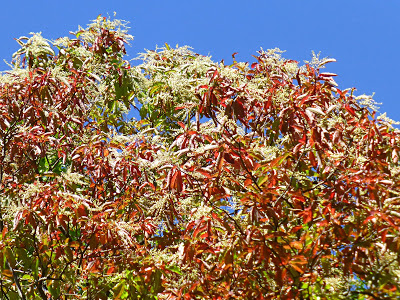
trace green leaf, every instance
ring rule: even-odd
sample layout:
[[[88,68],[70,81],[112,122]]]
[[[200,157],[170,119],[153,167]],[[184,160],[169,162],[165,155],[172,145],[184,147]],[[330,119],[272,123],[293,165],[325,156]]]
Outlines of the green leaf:
[[[15,249],[15,250],[18,260],[20,260],[26,265],[30,263],[30,259],[29,261],[26,251],[27,250],[22,248],[19,248]]]
[[[162,82],[156,82],[156,84],[155,82],[151,88],[150,88],[149,92],[149,96],[151,96],[151,97],[155,95],[155,94],[161,90],[161,89],[165,84]]]
[[[110,111],[114,112],[116,109],[117,105],[117,101],[115,100],[113,101],[109,101],[107,104]]]
[[[34,262],[32,266],[32,274],[35,279],[38,279],[39,265],[39,260],[36,256],[34,259]]]
[[[127,281],[123,280],[113,289],[114,295],[114,299],[121,299],[121,298],[125,291],[126,287],[126,282]]]
[[[166,269],[176,273],[180,275],[182,275],[182,271],[181,270],[178,266],[174,265],[172,266],[166,266]]]
[[[153,278],[152,283],[152,288],[154,293],[158,293],[162,291],[163,290],[161,276],[162,278],[162,272],[160,270],[156,270],[152,275]]]
[[[140,117],[143,119],[146,118],[147,114],[148,114],[148,110],[146,106],[144,105],[143,105],[140,110],[139,113],[140,113]]]
[[[58,280],[54,281],[51,281],[47,286],[47,288],[50,293],[54,298],[58,298],[60,295],[60,284]]]
[[[268,179],[269,178],[268,174],[266,174],[264,175],[259,178],[258,179],[257,185],[258,184],[260,186],[262,186],[264,182],[265,183]]]
[[[49,168],[49,165],[47,159],[44,157],[42,157],[39,161],[38,170],[40,175],[41,174],[48,172]]]
[[[16,264],[16,262],[14,254],[10,247],[6,247],[4,250],[4,253],[8,261],[8,262],[12,268],[15,268]]]
[[[272,129],[270,133],[270,137],[269,142],[270,145],[273,145],[275,140],[278,138],[279,134],[279,130],[278,130],[280,122],[279,118],[276,118],[273,123],[272,125]]]
[[[17,292],[15,292],[11,290],[9,290],[7,294],[8,298],[11,300],[19,300],[20,298]]]

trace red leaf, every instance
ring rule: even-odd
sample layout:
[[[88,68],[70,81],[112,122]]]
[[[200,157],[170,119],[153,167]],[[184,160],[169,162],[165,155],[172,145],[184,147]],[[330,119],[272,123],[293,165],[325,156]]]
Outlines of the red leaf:
[[[231,164],[233,164],[235,161],[229,153],[224,153],[224,160]]]
[[[204,230],[205,230],[206,226],[207,225],[202,223],[204,222],[204,218],[203,216],[193,233],[193,238],[197,238],[198,234]]]
[[[199,238],[205,238],[209,237],[209,232],[207,231],[205,232],[199,236],[201,237]]]
[[[225,256],[224,263],[225,261],[225,268],[226,268],[233,264],[233,258],[232,251],[231,250],[227,251],[227,252]]]
[[[210,82],[211,84],[212,80],[216,79],[215,78],[218,74],[218,70],[215,70],[211,78],[210,77]]]
[[[246,187],[252,184],[253,183],[252,179],[248,178],[244,181],[244,186]]]
[[[84,216],[86,216],[87,215],[85,206],[82,204],[78,207],[77,212],[79,217]]]
[[[315,168],[317,167],[317,163],[315,159],[315,157],[312,151],[309,151],[309,158],[311,165]]]
[[[181,171],[180,170],[176,170],[175,174],[173,180],[174,178],[174,189],[179,193],[181,193],[183,189],[183,184]]]
[[[304,133],[303,137],[299,140],[299,143],[304,144],[305,144],[307,140],[307,137]]]
[[[210,98],[211,104],[216,105],[218,105],[219,102],[217,98],[213,92],[211,90],[210,94]]]
[[[235,114],[238,118],[243,118],[245,117],[245,113],[244,108],[242,102],[237,100],[232,103],[232,107]]]
[[[300,143],[298,144],[293,148],[292,152],[293,154],[297,154],[300,150],[303,145],[304,144]]]
[[[208,178],[212,178],[212,176],[209,171],[206,170],[202,168],[198,168],[200,169],[197,169],[197,173],[198,172],[203,175],[207,177]]]
[[[301,225],[298,226],[296,226],[291,229],[291,233],[294,233],[298,231],[304,227]]]
[[[217,219],[220,223],[224,223],[223,222],[220,218],[216,213],[212,212],[212,216],[216,221]]]
[[[345,109],[353,116],[356,117],[356,114],[354,109],[349,105],[345,105]]]
[[[310,207],[308,208],[302,213],[303,217],[303,223],[306,224],[312,220],[312,212]]]

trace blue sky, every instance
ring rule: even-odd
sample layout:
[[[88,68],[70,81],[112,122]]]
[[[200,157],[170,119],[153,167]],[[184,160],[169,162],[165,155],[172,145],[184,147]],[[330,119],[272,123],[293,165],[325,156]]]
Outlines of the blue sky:
[[[231,62],[231,53],[238,52],[237,59],[241,61],[252,61],[252,56],[260,47],[267,49],[277,47],[286,51],[284,57],[301,61],[311,59],[311,51],[320,52],[322,57],[336,58],[338,62],[328,65],[327,71],[333,72],[339,75],[336,79],[340,88],[356,87],[359,94],[371,94],[375,92],[375,100],[383,103],[379,112],[387,112],[389,117],[400,121],[400,102],[398,98],[400,59],[400,0],[371,1],[348,0],[326,1],[309,0],[273,1],[266,0],[196,1],[153,0],[143,1],[130,0],[98,1],[87,0],[75,1],[21,0],[19,1],[3,1],[0,22],[0,36],[1,40],[0,57],[9,61],[19,45],[12,38],[35,32],[41,32],[45,38],[53,39],[67,35],[69,31],[75,31],[79,25],[84,26],[100,14],[113,16],[113,11],[117,12],[117,18],[130,21],[131,33],[136,37],[127,53],[132,58],[145,49],[154,49],[156,45],[162,46],[166,42],[171,45],[189,45],[198,53],[212,56],[214,60]],[[1,60],[0,69],[6,71],[7,67]]]

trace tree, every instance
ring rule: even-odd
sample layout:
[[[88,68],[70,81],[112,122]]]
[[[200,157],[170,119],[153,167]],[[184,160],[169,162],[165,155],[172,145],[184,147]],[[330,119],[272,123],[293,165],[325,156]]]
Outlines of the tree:
[[[384,114],[376,118],[375,102],[368,96],[354,96],[355,89],[340,90],[334,80],[335,74],[320,71],[333,60],[316,57],[304,66],[282,57],[278,49],[259,52],[253,64],[237,62],[233,54],[233,65],[214,62],[208,57],[193,53],[188,47],[165,47],[140,54],[141,63],[135,67],[125,60],[125,43],[132,39],[122,21],[99,17],[85,29],[81,28],[70,37],[51,42],[36,34],[18,39],[21,47],[14,55],[10,70],[0,76],[0,267],[1,271],[0,292],[2,299],[338,299],[392,299],[400,295],[400,238],[400,168],[399,164],[400,132]],[[132,109],[138,111],[139,120],[126,117]]]

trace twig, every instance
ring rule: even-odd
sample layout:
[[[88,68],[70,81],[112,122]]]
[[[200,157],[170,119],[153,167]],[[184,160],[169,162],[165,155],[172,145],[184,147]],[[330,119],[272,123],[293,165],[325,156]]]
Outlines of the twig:
[[[192,177],[195,181],[202,195],[213,208],[221,211],[230,219],[234,222],[235,226],[244,237],[245,234],[240,226],[234,218],[225,210],[217,206],[215,206],[209,198],[209,197],[205,195],[197,178],[194,178]],[[181,169],[181,172],[190,176],[191,175]]]
[[[240,146],[240,142],[236,142],[238,141],[235,142],[238,144],[239,153],[238,154],[235,150],[235,152],[239,157],[241,161],[242,165],[246,172],[250,175],[251,179],[260,192],[262,192],[262,190],[258,184],[254,176],[253,175],[247,168],[240,153],[241,149]]]
[[[10,264],[8,260],[7,259],[7,264],[10,269],[12,273],[13,277],[17,290],[19,296],[22,300],[26,300],[26,298],[24,294],[23,293],[18,276],[14,269]]]
[[[304,151],[303,151],[298,159],[294,168],[293,171],[292,175],[289,181],[289,183],[283,194],[280,195],[273,206],[274,207],[282,198],[286,200],[286,198],[284,198],[286,195],[290,187],[291,187],[292,181],[294,178],[295,171],[297,168],[304,154]],[[291,205],[293,207],[288,201],[286,202]]]

